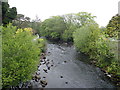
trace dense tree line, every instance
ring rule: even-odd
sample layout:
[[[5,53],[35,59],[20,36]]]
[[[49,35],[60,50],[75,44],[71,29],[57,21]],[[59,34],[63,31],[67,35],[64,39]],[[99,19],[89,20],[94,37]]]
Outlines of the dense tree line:
[[[73,13],[60,16],[54,16],[48,19],[47,19],[41,23],[41,27],[40,32],[41,35],[46,37],[48,38],[57,39],[65,41],[73,41],[73,33],[75,30],[76,29],[83,26],[84,25],[91,22],[94,22],[94,16],[91,16],[91,14],[86,12],[81,12],[77,13]]]
[[[9,8],[11,7],[9,6],[8,2],[2,2],[2,21],[3,25],[5,25],[11,22],[12,22],[12,20],[16,18],[17,14],[17,10],[16,7]]]

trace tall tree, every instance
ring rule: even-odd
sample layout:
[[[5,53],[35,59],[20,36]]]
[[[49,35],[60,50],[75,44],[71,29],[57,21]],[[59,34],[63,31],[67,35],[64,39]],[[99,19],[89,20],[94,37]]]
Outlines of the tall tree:
[[[10,21],[11,23],[13,19],[14,20],[15,19],[17,14],[17,10],[16,7],[9,8],[9,6],[8,2],[2,2],[2,21],[3,25],[5,25],[9,23]]]
[[[107,26],[107,30],[106,33],[111,37],[117,37],[118,36],[118,32],[120,32],[120,15],[118,14],[116,14],[116,15],[112,17]]]
[[[25,15],[21,14],[17,14],[16,18],[14,19],[12,23],[13,23],[13,25],[17,26],[19,28],[25,28],[30,27],[29,23],[30,25],[30,18],[29,17],[25,17]]]
[[[33,28],[33,34],[39,34],[40,36],[40,31],[41,29],[40,24],[41,26],[41,21],[37,15],[36,18],[33,20],[32,21],[30,24],[30,27]]]
[[[54,39],[60,39],[61,37],[61,36],[65,30],[66,29],[66,25],[64,21],[64,18],[60,16],[54,16],[50,18],[45,20],[45,21],[42,22],[41,27],[41,34],[44,36]]]
[[[86,24],[93,22],[95,23],[94,20],[95,16],[92,16],[91,13],[84,12],[80,12],[78,13],[74,13],[63,15],[65,21],[68,25],[68,26],[72,25],[76,25],[76,27],[80,27]]]
[[[92,16],[91,13],[84,12],[80,12],[78,13],[74,13],[68,14],[61,16],[63,17],[66,24],[67,29],[65,31],[62,36],[63,40],[66,41],[73,41],[73,33],[76,29],[81,27],[89,23],[95,23],[94,18],[96,16]]]

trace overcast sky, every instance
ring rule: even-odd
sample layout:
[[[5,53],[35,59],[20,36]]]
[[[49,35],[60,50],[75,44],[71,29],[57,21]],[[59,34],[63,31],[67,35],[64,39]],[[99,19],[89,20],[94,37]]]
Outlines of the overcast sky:
[[[106,26],[111,18],[118,13],[118,3],[120,0],[8,0],[10,5],[10,7],[17,7],[17,10],[19,14],[24,14],[26,16],[30,17],[31,19],[35,19],[36,15],[43,21],[44,20],[50,17],[50,16],[61,15],[71,13],[86,12],[93,13],[91,14],[98,17],[95,19],[100,26]]]

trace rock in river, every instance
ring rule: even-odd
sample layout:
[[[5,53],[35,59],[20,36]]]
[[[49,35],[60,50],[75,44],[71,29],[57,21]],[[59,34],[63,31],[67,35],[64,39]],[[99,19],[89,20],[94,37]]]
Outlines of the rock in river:
[[[48,73],[47,70],[48,69],[44,69],[43,68],[44,72]]]
[[[60,78],[63,78],[63,76],[60,76]]]
[[[68,84],[68,82],[65,82],[65,84]]]
[[[40,85],[41,83],[42,87],[45,87],[47,85],[47,81],[41,80],[40,81]]]

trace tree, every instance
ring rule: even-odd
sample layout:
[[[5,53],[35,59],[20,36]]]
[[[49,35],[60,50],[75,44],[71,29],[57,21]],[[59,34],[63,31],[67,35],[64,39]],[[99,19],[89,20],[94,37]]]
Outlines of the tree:
[[[73,41],[73,33],[76,29],[81,27],[87,24],[91,23],[96,24],[95,20],[94,22],[94,17],[96,16],[92,16],[90,13],[84,12],[80,12],[78,13],[72,13],[60,16],[54,16],[50,18],[45,20],[45,21],[42,22],[41,27],[40,34],[43,36],[45,36],[49,38],[55,39],[59,39],[65,41],[69,41],[67,42],[72,41]]]
[[[91,23],[95,23],[94,18],[96,16],[92,16],[91,13],[84,12],[80,12],[78,13],[74,13],[68,14],[61,16],[63,17],[66,24],[67,29],[65,30],[62,36],[63,40],[66,41],[73,41],[73,33],[76,29],[81,27],[87,24]]]
[[[30,21],[30,27],[34,29],[33,30],[34,34],[37,34],[37,32],[40,36],[40,31],[41,29],[40,24],[41,26],[41,21],[37,15],[34,21],[33,19],[31,23]]]
[[[76,27],[80,27],[86,24],[88,24],[92,22],[96,23],[95,22],[94,20],[95,16],[92,16],[91,13],[84,12],[80,12],[78,13],[74,13],[63,15],[65,21],[68,25],[69,27],[72,23],[72,25],[76,25]]]
[[[42,22],[41,27],[41,32],[40,32],[42,36],[44,36],[54,39],[60,39],[61,37],[61,36],[66,29],[66,23],[64,22],[64,18],[60,16],[54,16],[50,18],[45,20],[45,21]]]
[[[30,18],[29,17],[25,17],[25,15],[21,14],[17,14],[16,18],[12,21],[13,25],[18,27],[19,28],[25,28],[30,27]]]
[[[0,2],[0,26],[2,23],[2,2]]]
[[[116,15],[112,17],[107,26],[107,28],[106,32],[109,36],[110,37],[118,37],[118,32],[120,32],[120,15],[116,14]]]
[[[5,25],[11,22],[13,22],[11,21],[15,19],[17,15],[17,11],[16,7],[9,8],[9,6],[8,2],[2,2],[2,21],[3,25]]]

